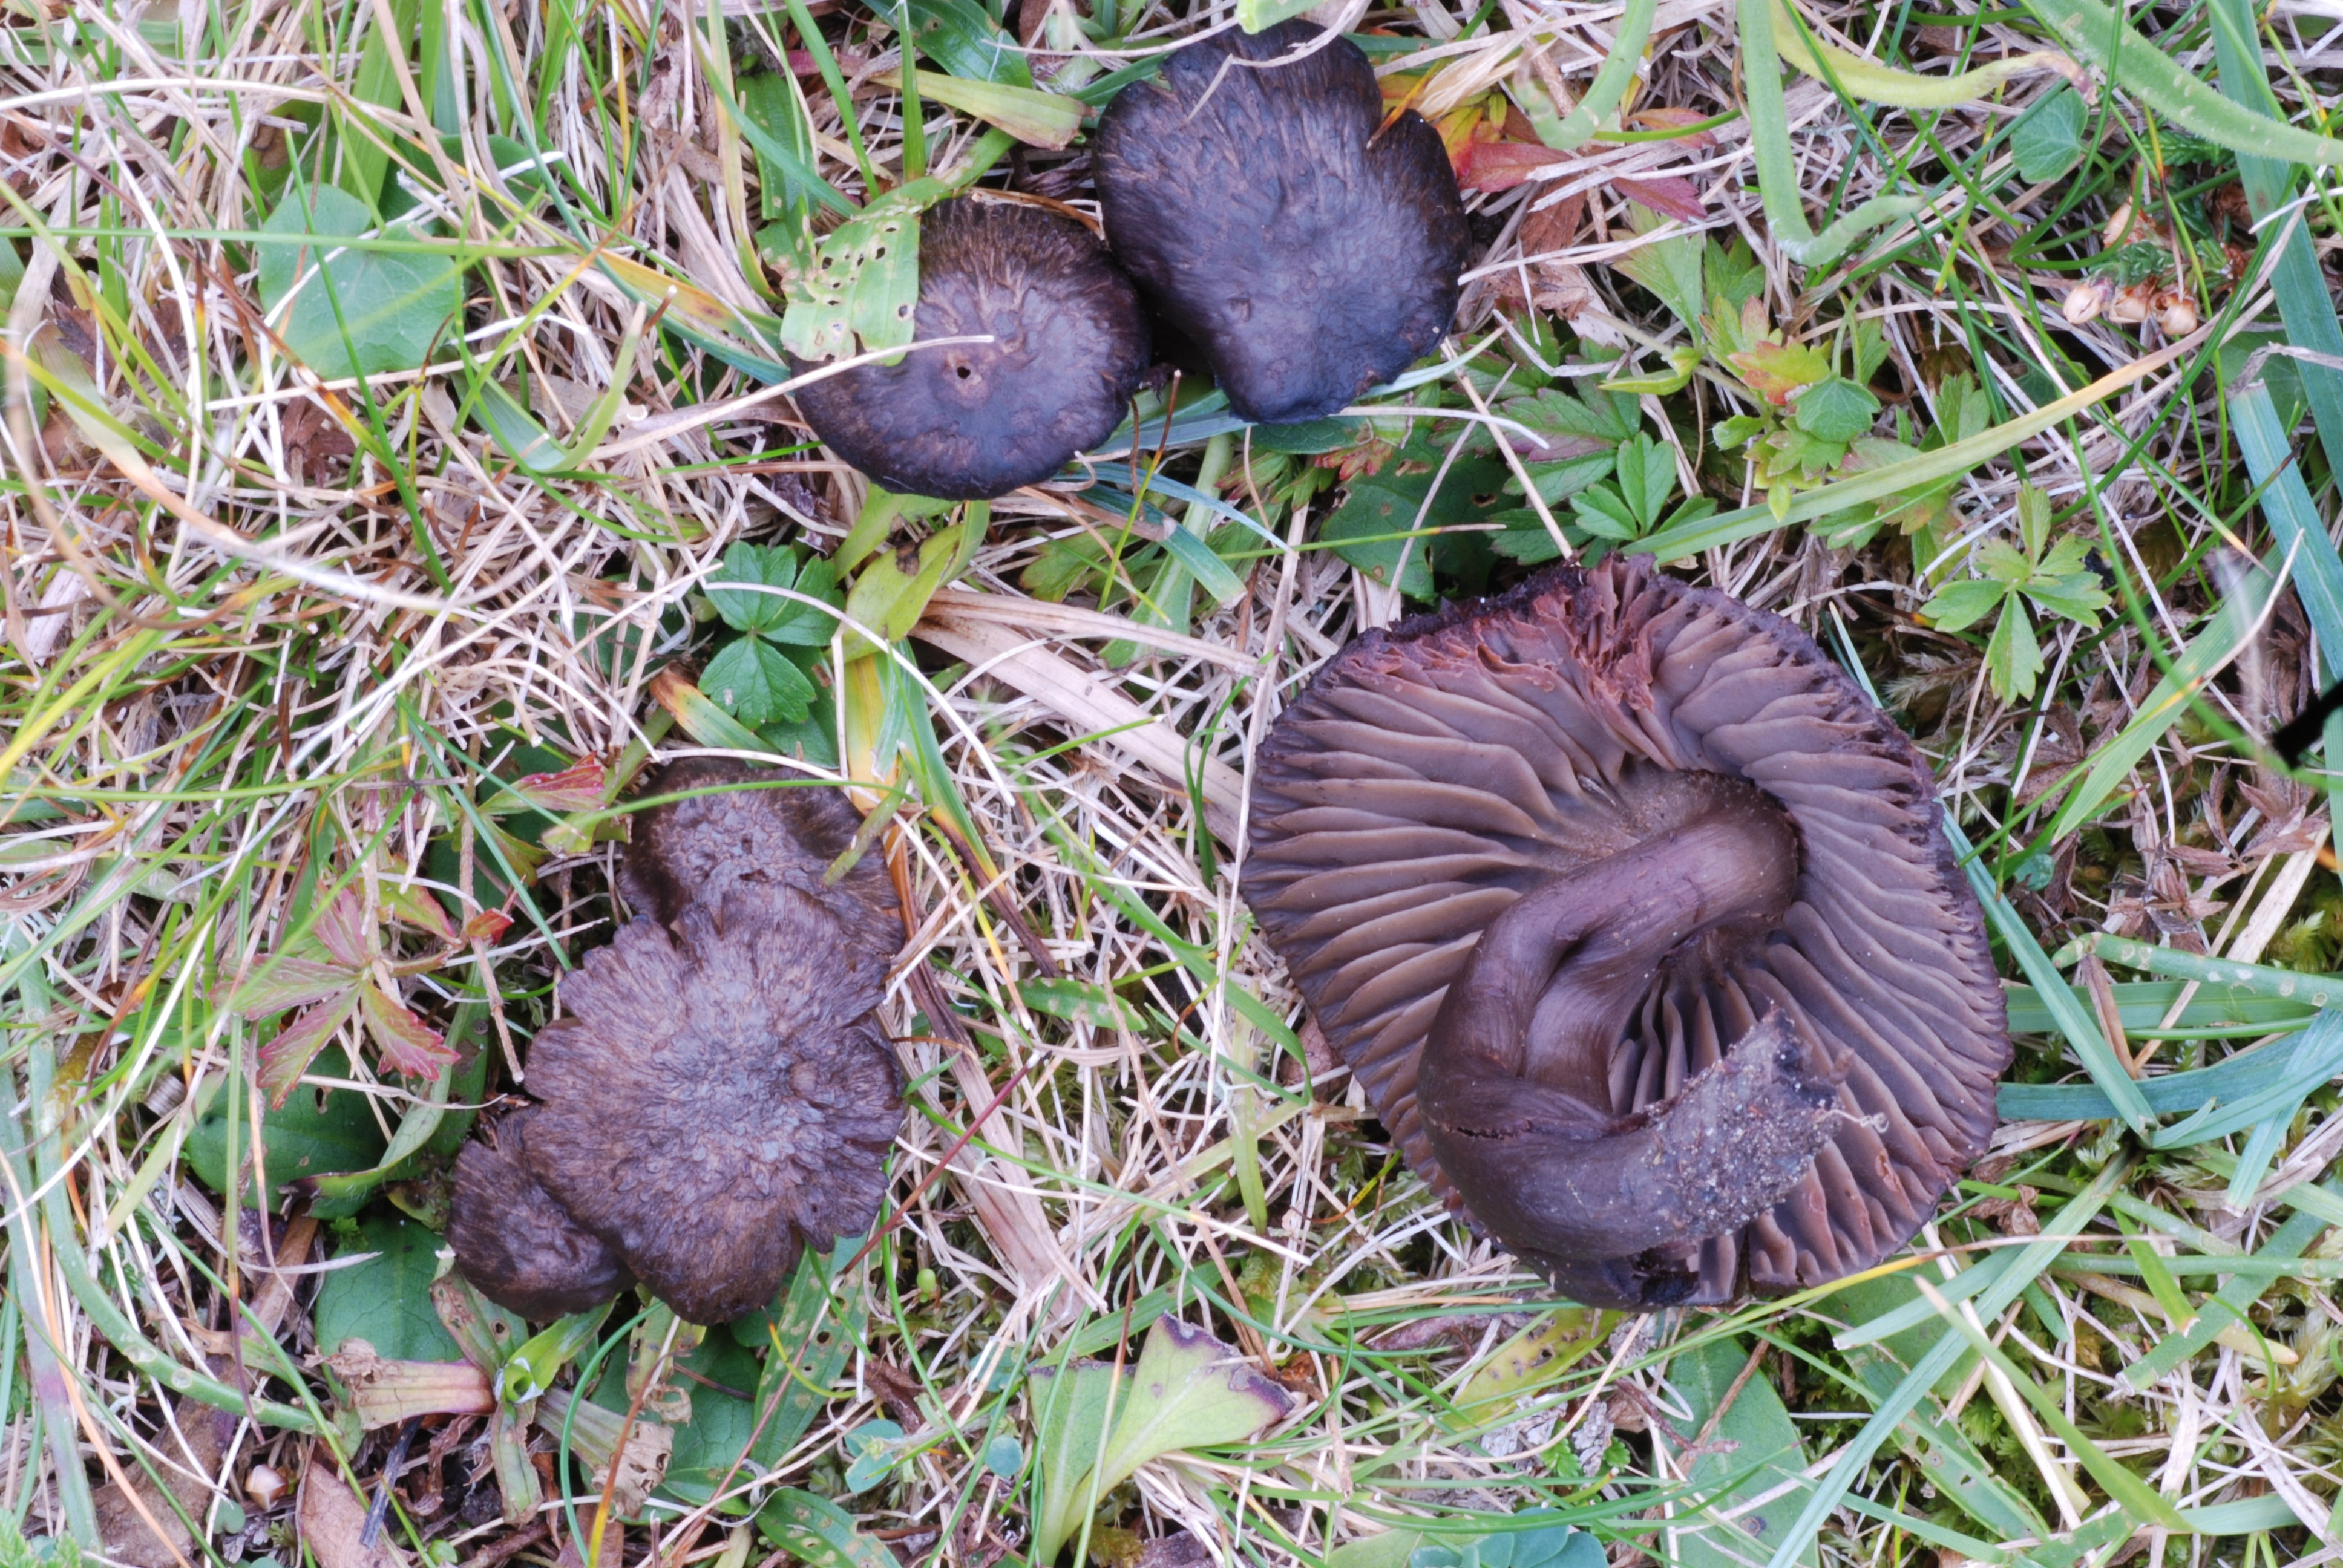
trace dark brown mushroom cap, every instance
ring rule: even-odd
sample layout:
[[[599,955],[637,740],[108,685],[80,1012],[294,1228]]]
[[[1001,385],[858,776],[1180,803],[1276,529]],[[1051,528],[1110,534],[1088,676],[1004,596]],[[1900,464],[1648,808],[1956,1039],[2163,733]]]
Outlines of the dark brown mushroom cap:
[[[578,1225],[602,1237],[653,1292],[694,1323],[723,1322],[770,1302],[807,1243],[821,1245],[870,1226],[886,1187],[885,1156],[900,1123],[896,1059],[874,1016],[892,950],[844,950],[836,920],[802,894],[738,890],[718,910],[694,903],[669,928],[642,918],[621,929],[614,943],[588,953],[561,989],[568,1015],[539,1031],[530,1051],[529,1088],[544,1099],[528,1130],[528,1169]]]
[[[895,890],[880,854],[860,856],[834,886],[825,880],[832,865],[850,849],[865,820],[841,791],[739,759],[698,756],[671,762],[647,779],[637,790],[638,799],[686,796],[635,813],[618,874],[619,888],[632,911],[670,924],[695,902],[719,908],[735,889],[795,892],[825,910],[840,925],[835,945],[852,951],[890,956],[901,944],[903,933]]]
[[[525,1110],[504,1119],[494,1131],[494,1141],[475,1141],[463,1147],[455,1168],[455,1191],[447,1234],[463,1273],[490,1300],[530,1321],[545,1322],[589,1308],[632,1286],[635,1278],[603,1240],[583,1228],[539,1185],[526,1165],[526,1128],[536,1111]]]
[[[1378,133],[1384,111],[1373,69],[1357,46],[1338,36],[1292,63],[1261,68],[1234,62],[1275,60],[1325,38],[1316,25],[1292,20],[1252,35],[1224,30],[1173,52],[1157,80],[1127,87],[1102,113],[1092,157],[1110,245],[1168,321],[1202,347],[1233,410],[1253,422],[1292,423],[1331,415],[1431,350],[1447,331],[1458,302],[1470,236],[1457,183],[1438,134],[1412,110]]]
[[[1506,596],[1369,633],[1339,654],[1277,722],[1255,764],[1244,893],[1328,1037],[1350,1062],[1415,1169],[1507,1245],[1588,1304],[1634,1307],[1810,1287],[1876,1263],[1906,1242],[1992,1132],[1995,1081],[2012,1054],[1979,911],[1942,833],[1927,767],[1901,732],[1793,625],[1616,558],[1595,569],[1549,572]]]
[[[799,407],[821,440],[846,460],[891,490],[947,499],[989,499],[1041,480],[1114,432],[1150,360],[1149,335],[1135,288],[1096,238],[1078,221],[1031,206],[959,196],[921,215],[917,339],[992,334],[994,343],[910,351],[893,365],[869,364],[807,386],[795,394]]]

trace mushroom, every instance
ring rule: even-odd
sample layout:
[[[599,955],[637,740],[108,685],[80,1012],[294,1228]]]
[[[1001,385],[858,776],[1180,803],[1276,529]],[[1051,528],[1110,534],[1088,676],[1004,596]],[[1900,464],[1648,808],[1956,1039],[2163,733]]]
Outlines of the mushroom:
[[[1167,321],[1202,347],[1233,411],[1254,423],[1291,423],[1327,417],[1403,369],[1447,333],[1459,297],[1469,233],[1455,176],[1437,132],[1411,110],[1386,124],[1374,73],[1357,45],[1298,20],[1252,34],[1222,31],[1172,53],[1157,80],[1127,87],[1102,113],[1093,153],[1096,183],[1111,248]]]
[[[915,322],[917,340],[990,334],[993,342],[913,350],[891,365],[868,363],[805,386],[795,393],[798,407],[820,439],[847,461],[891,490],[947,499],[989,499],[1047,477],[1115,430],[1150,360],[1149,335],[1136,290],[1098,240],[1080,222],[1038,206],[961,196],[922,214],[919,254],[920,282]]]
[[[1995,1081],[2010,1059],[2005,1009],[1976,906],[1941,829],[1929,771],[1909,741],[1802,632],[1778,618],[1616,557],[1594,569],[1547,572],[1505,595],[1366,634],[1340,652],[1276,722],[1256,762],[1243,892],[1329,1040],[1356,1070],[1380,1116],[1433,1189],[1582,1303],[1632,1309],[1807,1288],[1874,1265],[1906,1242],[1993,1131]]]
[[[448,1234],[463,1272],[491,1299],[532,1319],[581,1310],[639,1279],[689,1322],[721,1323],[770,1302],[805,1247],[869,1228],[886,1188],[885,1157],[900,1123],[900,1079],[893,1050],[874,1016],[902,930],[884,867],[867,859],[831,877],[860,819],[834,789],[736,787],[780,778],[739,762],[700,759],[671,766],[647,787],[654,796],[731,787],[661,804],[641,814],[621,873],[621,890],[642,911],[562,982],[567,1016],[541,1029],[530,1049],[528,1086],[541,1102],[500,1124],[497,1146],[475,1144],[461,1154]]]

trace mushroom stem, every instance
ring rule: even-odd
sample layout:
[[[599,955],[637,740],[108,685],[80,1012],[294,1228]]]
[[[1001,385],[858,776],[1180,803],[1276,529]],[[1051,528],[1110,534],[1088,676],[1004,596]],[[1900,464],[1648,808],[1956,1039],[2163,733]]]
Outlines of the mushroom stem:
[[[1713,777],[1698,814],[1669,831],[1533,890],[1491,923],[1433,1023],[1421,1066],[1417,1094],[1434,1151],[1473,1213],[1518,1255],[1593,1263],[1680,1246],[1737,1229],[1788,1194],[1833,1131],[1846,1064],[1787,1014],[1770,1010],[1725,1058],[1694,1075],[1674,1098],[1624,1117],[1611,1114],[1605,1083],[1610,1056],[1657,970],[1694,938],[1722,924],[1777,919],[1792,894],[1795,844],[1786,818],[1748,785]]]

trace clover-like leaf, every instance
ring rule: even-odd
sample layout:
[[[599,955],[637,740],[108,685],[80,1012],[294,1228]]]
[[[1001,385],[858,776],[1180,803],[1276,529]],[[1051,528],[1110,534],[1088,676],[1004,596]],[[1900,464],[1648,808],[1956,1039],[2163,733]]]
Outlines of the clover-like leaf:
[[[1881,408],[1878,397],[1852,381],[1834,377],[1805,390],[1796,397],[1792,419],[1800,428],[1823,440],[1845,443],[1868,433]]]
[[[727,625],[739,631],[761,634],[782,619],[792,604],[776,593],[757,591],[763,588],[789,590],[796,587],[799,574],[797,555],[785,546],[765,547],[738,541],[728,548],[722,571],[707,589],[709,601]]]
[[[779,720],[795,723],[805,719],[817,691],[810,681],[784,654],[757,636],[747,634],[721,649],[710,661],[700,681],[703,690],[733,717],[754,729]]]

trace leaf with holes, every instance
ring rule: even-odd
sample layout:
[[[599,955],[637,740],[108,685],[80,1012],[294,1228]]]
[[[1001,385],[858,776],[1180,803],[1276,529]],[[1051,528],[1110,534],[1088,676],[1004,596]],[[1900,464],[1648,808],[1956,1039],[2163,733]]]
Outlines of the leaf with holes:
[[[788,352],[810,360],[826,360],[860,350],[876,353],[900,348],[911,342],[915,333],[920,210],[949,192],[940,180],[915,180],[875,201],[822,239],[804,276],[793,286],[779,334]]]

